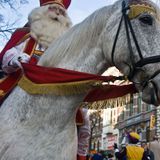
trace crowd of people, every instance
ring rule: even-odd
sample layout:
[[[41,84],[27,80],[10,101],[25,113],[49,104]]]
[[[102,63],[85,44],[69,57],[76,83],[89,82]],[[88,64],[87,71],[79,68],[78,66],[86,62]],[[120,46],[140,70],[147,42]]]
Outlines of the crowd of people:
[[[113,147],[114,147],[114,153],[107,153],[102,151],[94,153],[88,154],[87,159],[88,160],[159,160],[160,152],[159,153],[160,145],[160,144],[157,136],[155,136],[151,142],[147,142],[146,140],[140,140],[140,135],[133,131],[131,132],[126,133],[122,141],[123,142],[119,144],[119,148],[116,142]]]
[[[117,144],[114,144],[115,156],[117,159],[118,160],[130,160],[134,159],[139,160],[158,160],[158,159],[154,157],[158,155],[156,154],[155,153],[155,149],[152,148],[154,147],[150,147],[156,142],[154,141],[146,143],[148,142],[144,140],[142,141],[140,141],[140,135],[135,132],[129,132],[129,134],[128,132],[124,138],[123,143],[121,145],[121,149],[118,148]],[[157,139],[158,146],[157,144],[156,147],[160,146]],[[159,153],[158,154],[159,156]]]

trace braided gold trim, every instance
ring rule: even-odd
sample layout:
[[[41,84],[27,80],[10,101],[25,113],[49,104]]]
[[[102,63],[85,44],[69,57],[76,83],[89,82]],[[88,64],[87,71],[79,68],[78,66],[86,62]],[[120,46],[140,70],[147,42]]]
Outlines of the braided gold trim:
[[[156,10],[152,7],[147,5],[141,4],[135,4],[137,5],[132,5],[130,6],[130,10],[128,15],[130,19],[136,18],[136,17],[142,13],[146,12],[152,14],[156,15],[154,14],[156,14]]]
[[[89,90],[90,89],[96,86],[100,86],[102,85],[102,81],[91,80],[83,81],[72,82],[62,83],[44,84],[38,84],[34,83],[30,80],[28,79],[24,76],[23,75],[18,84],[23,90],[30,94],[46,94],[63,95],[69,95],[80,94],[88,92]]]
[[[43,3],[42,6],[52,4],[57,4],[63,7],[64,9],[65,7],[62,1],[48,1],[50,2]]]
[[[18,45],[30,37],[30,33],[28,33],[23,37],[21,37],[23,38],[19,40],[16,45]]]

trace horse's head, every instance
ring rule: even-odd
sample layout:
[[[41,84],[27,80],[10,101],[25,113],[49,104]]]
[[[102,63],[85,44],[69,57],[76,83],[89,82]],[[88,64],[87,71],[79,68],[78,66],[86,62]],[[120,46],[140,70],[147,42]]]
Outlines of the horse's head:
[[[111,58],[111,62],[125,74],[136,86],[139,91],[142,91],[142,98],[145,102],[156,105],[160,105],[160,21],[159,10],[157,6],[153,2],[146,0],[130,0],[126,1],[119,1],[113,5],[113,10],[117,6],[121,4],[121,8],[117,8],[117,10],[111,17],[115,20],[111,22],[107,27],[107,31],[109,35],[107,41],[110,41],[115,44],[106,48],[112,53]]]

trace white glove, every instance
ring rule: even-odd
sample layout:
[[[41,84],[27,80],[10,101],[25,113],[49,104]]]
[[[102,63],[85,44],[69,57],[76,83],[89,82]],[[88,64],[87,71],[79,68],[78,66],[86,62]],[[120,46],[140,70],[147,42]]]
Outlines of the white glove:
[[[30,56],[28,54],[20,52],[16,52],[16,50],[15,49],[13,50],[12,48],[12,50],[6,53],[3,58],[2,65],[2,70],[7,73],[11,73],[14,72],[19,68],[21,68],[22,70],[21,62],[25,62],[25,63],[29,62]],[[15,52],[13,52],[14,50]]]
[[[16,68],[22,68],[21,63],[21,62],[25,63],[29,62],[30,56],[28,54],[24,53],[21,53],[16,55],[10,60],[8,65],[11,66],[15,67]]]

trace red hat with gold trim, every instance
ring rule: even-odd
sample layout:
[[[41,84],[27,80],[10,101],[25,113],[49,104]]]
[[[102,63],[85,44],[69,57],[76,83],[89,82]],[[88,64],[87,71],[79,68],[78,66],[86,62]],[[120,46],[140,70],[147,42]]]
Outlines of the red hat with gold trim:
[[[69,6],[71,2],[71,0],[40,0],[40,6],[42,6],[50,4],[58,4],[62,6],[63,8],[67,9]]]

